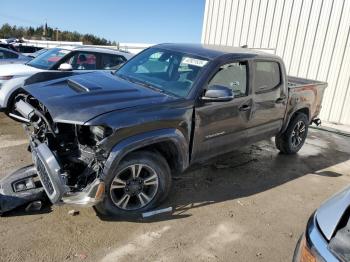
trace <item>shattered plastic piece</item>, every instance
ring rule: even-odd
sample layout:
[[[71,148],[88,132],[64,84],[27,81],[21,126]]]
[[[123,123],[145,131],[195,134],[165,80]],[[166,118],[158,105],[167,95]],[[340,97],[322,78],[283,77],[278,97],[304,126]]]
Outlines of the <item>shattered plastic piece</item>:
[[[161,210],[156,210],[148,212],[142,213],[142,217],[145,218],[156,215],[161,213],[172,212],[173,208],[172,210],[172,207],[167,207],[169,208],[159,209]]]
[[[41,210],[42,206],[42,202],[40,201],[34,201],[32,202],[28,205],[27,206],[25,209],[26,212],[39,211]]]
[[[77,210],[70,210],[68,213],[68,215],[75,216],[79,215],[81,213]]]
[[[238,201],[236,202],[242,206],[244,206],[244,205],[240,200],[236,200]]]
[[[87,255],[83,253],[81,253],[73,255],[81,260],[85,260],[87,257]]]
[[[9,175],[0,180],[0,214],[7,212],[24,205],[34,201],[41,200],[45,199],[45,193],[42,187],[27,189],[29,190],[24,190],[19,192],[15,192],[13,185],[17,182],[24,179],[35,176],[36,174],[36,168],[32,165],[20,169]]]

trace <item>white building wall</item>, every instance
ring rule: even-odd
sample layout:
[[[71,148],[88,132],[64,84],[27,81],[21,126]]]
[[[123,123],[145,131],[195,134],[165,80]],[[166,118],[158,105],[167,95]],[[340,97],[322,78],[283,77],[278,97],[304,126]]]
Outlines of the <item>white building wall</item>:
[[[247,45],[251,48],[261,48],[274,49],[276,54],[284,59],[287,71],[291,75],[326,81],[329,85],[325,93],[321,115],[321,120],[350,125],[350,41],[349,37],[350,29],[350,0],[206,0],[202,36],[202,43],[235,46]]]

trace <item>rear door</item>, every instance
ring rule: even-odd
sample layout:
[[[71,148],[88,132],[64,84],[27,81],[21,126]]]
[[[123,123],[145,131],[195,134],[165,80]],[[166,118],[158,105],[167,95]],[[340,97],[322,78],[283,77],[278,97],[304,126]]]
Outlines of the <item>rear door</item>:
[[[101,60],[99,64],[98,65],[98,69],[105,70],[115,70],[119,68],[122,64],[126,62],[126,58],[120,55],[111,54],[105,53],[106,54],[101,54]]]
[[[287,99],[284,88],[287,83],[284,83],[285,79],[283,77],[284,69],[282,65],[279,61],[269,60],[255,60],[253,63],[253,104],[251,120],[249,122],[247,131],[251,141],[252,142],[267,138],[276,135],[280,130],[282,128],[283,120],[286,108],[286,103]]]

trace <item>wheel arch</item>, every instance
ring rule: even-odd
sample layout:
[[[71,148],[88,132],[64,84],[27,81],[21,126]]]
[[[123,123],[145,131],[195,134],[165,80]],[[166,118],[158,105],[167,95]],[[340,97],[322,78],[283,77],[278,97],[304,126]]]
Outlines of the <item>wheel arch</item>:
[[[24,91],[23,86],[21,86],[19,87],[12,92],[8,97],[7,101],[6,102],[6,106],[7,110],[11,105],[12,107],[14,100],[17,95],[23,92],[24,94],[25,90]]]
[[[3,107],[6,108],[9,106],[9,103],[19,92],[23,91],[23,85],[25,77],[17,77],[19,78],[12,79],[7,82],[2,86],[1,91],[2,94],[1,94],[3,102]]]
[[[300,108],[296,108],[293,112],[288,115],[282,129],[281,129],[280,133],[284,133],[288,127],[288,126],[290,122],[297,114],[302,113],[306,115],[308,119],[309,123],[311,120],[310,108],[307,106],[301,106]]]
[[[180,172],[186,169],[189,164],[188,142],[182,133],[176,129],[161,129],[136,135],[123,140],[114,146],[109,155],[105,164],[103,175],[103,177],[116,168],[121,161],[128,155],[133,152],[144,150],[156,152],[160,153],[166,160],[171,170]]]

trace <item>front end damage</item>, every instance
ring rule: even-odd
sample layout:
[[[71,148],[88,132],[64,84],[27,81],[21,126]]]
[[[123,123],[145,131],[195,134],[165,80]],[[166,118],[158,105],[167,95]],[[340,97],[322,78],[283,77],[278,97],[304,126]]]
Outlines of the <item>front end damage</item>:
[[[101,178],[104,167],[108,154],[104,151],[100,145],[103,140],[111,134],[112,130],[107,127],[101,126],[88,126],[75,124],[59,123],[54,122],[45,106],[32,96],[28,94],[21,94],[17,99],[15,105],[15,112],[12,117],[16,118],[23,123],[29,138],[29,149],[32,154],[33,162],[37,175],[40,179],[41,184],[47,196],[53,204],[65,203],[86,206],[93,206],[103,200],[105,188],[104,183]]]

